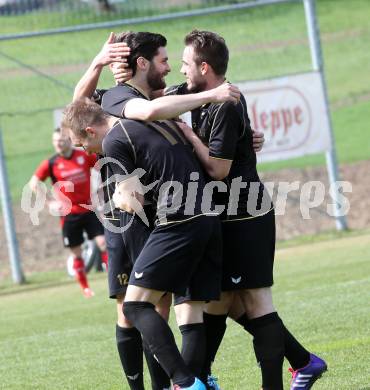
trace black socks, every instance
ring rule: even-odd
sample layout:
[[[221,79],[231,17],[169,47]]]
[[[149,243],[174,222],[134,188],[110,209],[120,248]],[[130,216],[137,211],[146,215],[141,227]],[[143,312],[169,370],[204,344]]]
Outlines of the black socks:
[[[260,365],[262,374],[262,387],[267,390],[283,390],[282,369],[284,357],[284,331],[282,323],[276,312],[274,312],[254,319],[249,321],[249,327],[254,337],[253,342],[256,358]]]
[[[226,324],[227,314],[223,315],[216,315],[205,313],[203,313],[206,339],[206,353],[200,378],[205,384],[207,380],[207,376],[211,374],[211,366],[215,359],[216,355],[221,343],[225,333],[226,329]]]
[[[188,387],[194,383],[194,376],[187,367],[177,348],[173,334],[167,323],[155,310],[154,305],[147,302],[135,302],[125,302],[123,310],[125,316],[138,330],[142,335],[145,342],[153,354],[158,360],[161,365],[173,382],[183,387]]]
[[[144,352],[147,364],[151,379],[152,390],[161,390],[166,389],[171,387],[170,379],[159,363],[154,357],[149,348],[143,340]]]
[[[284,331],[285,347],[285,356],[294,370],[296,370],[305,366],[309,363],[310,359],[310,354],[295,338],[283,324]]]
[[[305,366],[309,363],[310,358],[310,354],[295,338],[283,324],[284,336],[285,356],[294,370],[301,368]],[[253,335],[249,325],[249,321],[246,314],[244,314],[235,321],[241,325],[246,330]]]
[[[179,326],[182,336],[182,347],[181,354],[183,358],[185,363],[190,370],[192,374],[197,377],[200,376],[205,357],[206,349],[206,344],[204,324],[202,323],[196,323],[194,324],[188,324]]]
[[[122,366],[131,390],[144,390],[143,375],[143,354],[141,334],[136,328],[123,328],[117,325],[116,326],[116,337],[117,347]]]

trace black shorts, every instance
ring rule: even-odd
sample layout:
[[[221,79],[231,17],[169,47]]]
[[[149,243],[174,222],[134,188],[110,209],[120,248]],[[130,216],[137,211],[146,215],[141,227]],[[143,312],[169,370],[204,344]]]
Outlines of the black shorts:
[[[107,247],[108,257],[108,275],[109,297],[112,298],[117,298],[117,295],[125,295],[127,288],[129,279],[133,265],[127,253],[123,239],[120,231],[111,231],[108,226],[104,229],[104,233]],[[108,221],[118,229],[120,226],[120,221],[111,219]]]
[[[166,292],[171,292],[184,297],[188,300],[205,301],[219,299],[221,284],[221,262],[222,244],[219,218],[212,216],[199,216],[183,222],[173,223],[155,227],[134,265],[129,284]]]
[[[223,246],[222,291],[268,287],[273,286],[273,271],[275,247],[275,215],[273,209],[266,214],[255,218],[240,220],[222,221]]]
[[[104,234],[104,230],[103,226],[93,211],[88,212],[79,214],[70,214],[62,218],[62,228],[63,242],[65,247],[76,247],[80,245],[84,242],[83,232],[85,231],[87,233],[88,239],[92,239],[97,236]]]
[[[120,211],[120,222],[122,227],[124,227],[122,230],[122,238],[125,245],[126,249],[128,255],[131,260],[132,264],[134,264],[146,243],[153,229],[151,225],[147,226],[136,214],[135,216],[126,212]]]

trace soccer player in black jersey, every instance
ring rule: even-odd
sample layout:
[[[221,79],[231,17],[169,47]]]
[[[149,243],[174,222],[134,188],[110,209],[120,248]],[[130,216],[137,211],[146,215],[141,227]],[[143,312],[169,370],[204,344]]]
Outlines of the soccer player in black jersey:
[[[234,294],[230,291],[236,290],[241,297],[248,316],[244,315],[237,319],[254,335],[256,355],[261,364],[264,388],[280,389],[282,385],[282,377],[281,373],[283,356],[287,357],[294,368],[302,367],[305,362],[311,367],[317,365],[319,371],[326,366],[319,361],[312,361],[315,355],[310,355],[293,337],[286,329],[273,308],[271,296],[272,273],[275,233],[274,217],[270,199],[266,195],[255,169],[255,155],[252,149],[252,133],[247,115],[244,99],[237,107],[225,103],[222,111],[220,105],[205,106],[201,111],[193,110],[193,125],[204,143],[211,142],[210,149],[203,148],[203,161],[210,176],[217,179],[225,178],[230,180],[239,178],[248,184],[248,188],[241,188],[240,194],[236,194],[239,201],[232,205],[230,213],[225,212],[228,222],[224,222],[223,234],[229,249],[225,249],[225,274],[223,282],[224,293],[222,302],[210,304],[205,315],[208,332],[208,365],[204,368],[207,373],[211,360],[213,360],[226,327],[226,316]],[[221,85],[224,81],[228,57],[223,56],[228,49],[215,44],[217,55],[210,57],[205,52],[205,58],[187,62],[185,58],[183,70],[186,74],[188,83],[171,90],[178,94],[207,90],[211,81],[215,87]],[[122,99],[115,93],[113,103],[116,113],[123,115]],[[219,194],[217,199],[227,207],[230,191],[226,191],[226,197]],[[190,130],[187,134],[197,148],[203,147]],[[315,372],[304,377],[308,387],[317,376]],[[251,185],[253,189],[252,211],[248,206],[248,197],[252,195]],[[248,256],[244,256],[244,248],[249,236]],[[200,34],[197,38],[201,45],[205,37]],[[224,139],[226,128],[230,136],[229,140]],[[214,68],[225,68],[215,75]],[[185,52],[192,51],[191,45],[187,45]],[[209,388],[217,388],[215,383],[211,383]],[[261,242],[261,237],[268,232],[267,236]],[[260,206],[264,197],[264,209]],[[200,48],[207,52],[207,47]],[[209,140],[212,132],[213,139]]]
[[[192,111],[192,128],[182,124],[181,128],[210,177],[224,181],[225,185],[216,197],[216,203],[224,205],[224,211],[221,215],[224,247],[223,252],[223,296],[221,302],[213,302],[208,305],[205,316],[206,328],[208,332],[208,366],[205,367],[206,373],[210,370],[210,364],[214,357],[226,327],[225,322],[234,296],[241,300],[245,313],[238,320],[254,337],[253,341],[256,357],[262,369],[262,389],[283,390],[282,367],[284,356],[288,359],[293,368],[293,379],[291,389],[299,388],[308,389],[326,368],[326,362],[307,351],[288,331],[279,317],[272,302],[273,267],[275,246],[275,223],[273,206],[269,196],[258,176],[256,168],[256,157],[252,144],[252,133],[245,99],[242,95],[238,103],[209,104]],[[186,76],[186,84],[171,90],[176,93],[204,91],[224,84],[228,61],[228,50],[224,40],[215,33],[195,30],[186,36],[181,71]]]
[[[66,108],[64,120],[70,130],[73,144],[84,147],[87,151],[99,153],[116,160],[116,164],[111,164],[117,185],[114,201],[119,207],[131,213],[135,212],[145,220],[143,213],[144,195],[151,201],[156,212],[156,226],[150,235],[133,268],[125,298],[124,313],[129,320],[142,334],[144,340],[172,380],[176,389],[205,390],[203,383],[194,376],[177,349],[173,335],[168,325],[155,310],[154,306],[165,292],[171,292],[183,296],[187,294],[199,303],[192,304],[197,316],[202,316],[203,308],[201,302],[218,299],[220,291],[221,275],[221,264],[220,253],[221,247],[219,218],[216,213],[212,212],[213,206],[201,168],[192,151],[190,144],[185,140],[177,126],[172,122],[151,122],[147,124],[130,120],[121,120],[110,129],[113,119],[108,120],[100,106],[87,100],[77,100]]]
[[[211,101],[220,102],[228,100],[236,102],[240,92],[232,85],[224,85],[212,91],[192,95],[163,97],[150,102],[149,98],[153,91],[165,87],[164,77],[170,70],[167,60],[167,54],[165,49],[166,41],[164,37],[158,34],[146,33],[125,33],[116,39],[126,41],[130,48],[129,65],[133,70],[133,77],[130,83],[121,84],[107,91],[96,91],[94,98],[100,100],[102,107],[107,113],[119,117],[135,118],[145,120],[174,117],[179,114]],[[203,333],[202,316],[197,315],[193,308],[195,304],[191,302],[193,298],[191,294],[176,300],[177,306],[177,318],[183,337],[183,345],[182,352],[188,366],[196,373],[200,371],[202,355],[200,345]],[[104,64],[116,56],[103,54],[93,63],[76,87],[75,98],[82,96],[91,96],[96,86],[98,75],[100,74],[99,69],[94,63]],[[116,55],[117,44],[111,43],[111,49]],[[121,214],[121,222],[125,215]],[[110,49],[102,49],[106,52]]]
[[[127,320],[123,313],[123,303],[134,261],[149,236],[151,229],[144,224],[140,219],[128,217],[125,213],[116,208],[113,202],[113,195],[116,187],[113,177],[113,169],[107,160],[100,156],[100,172],[103,184],[104,216],[104,233],[106,238],[109,261],[108,274],[109,297],[117,301],[116,342],[121,364],[129,386],[131,390],[144,390],[143,369],[143,351],[145,355],[150,374],[152,385],[152,390],[168,390],[170,386],[170,380],[150,351],[147,345],[143,344],[140,332]],[[81,88],[86,88],[91,79],[98,77],[103,66],[113,61],[123,63],[125,55],[129,54],[129,49],[125,43],[113,43],[114,34],[111,34],[99,53],[94,59],[88,70],[79,83]],[[164,319],[168,320],[172,295],[166,294],[156,306],[156,310],[161,314]],[[101,105],[101,94],[96,93],[92,98],[97,104]],[[131,225],[122,235],[121,223],[124,229],[127,222]],[[154,213],[146,206],[145,211],[149,215]]]

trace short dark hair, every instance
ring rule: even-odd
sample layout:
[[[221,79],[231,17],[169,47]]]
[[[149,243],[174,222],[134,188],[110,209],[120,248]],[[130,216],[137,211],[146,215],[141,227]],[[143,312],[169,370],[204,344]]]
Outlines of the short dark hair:
[[[154,56],[158,54],[158,48],[167,46],[167,40],[163,35],[155,33],[147,32],[136,32],[128,31],[116,35],[114,42],[116,43],[121,42],[125,42],[131,49],[129,57],[127,59],[128,64],[132,71],[134,76],[136,73],[137,64],[137,60],[139,57],[143,57],[149,61],[151,61]]]
[[[186,46],[192,46],[196,54],[196,62],[199,66],[203,62],[205,62],[211,66],[215,74],[219,76],[222,76],[226,74],[229,58],[229,51],[223,38],[214,32],[194,30],[185,36],[184,42]]]

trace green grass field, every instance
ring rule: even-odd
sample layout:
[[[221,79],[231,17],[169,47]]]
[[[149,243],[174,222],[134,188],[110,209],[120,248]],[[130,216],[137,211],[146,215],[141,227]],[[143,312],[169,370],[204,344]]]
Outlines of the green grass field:
[[[0,76],[2,92],[0,99],[0,126],[3,132],[13,198],[19,199],[22,188],[41,159],[52,153],[49,136],[53,125],[51,109],[68,103],[71,98],[71,91],[24,70],[22,66],[15,64],[2,56],[1,52],[35,68],[72,87],[82,75],[84,67],[95,55],[108,35],[108,30],[93,31],[5,42],[0,42]],[[231,50],[228,78],[232,81],[237,81],[310,70],[310,54],[305,41],[307,37],[302,4],[293,3],[209,16],[124,27],[128,29],[157,31],[167,36],[169,43],[168,48],[172,71],[168,78],[168,85],[182,81],[179,71],[183,36],[193,28],[214,30],[224,36]],[[370,111],[368,101],[361,101],[361,97],[369,94],[369,86],[365,82],[370,71],[370,54],[369,50],[370,30],[368,19],[370,12],[370,2],[366,0],[353,0],[350,6],[343,0],[318,0],[317,4],[330,101],[334,108],[332,112],[339,159],[342,164],[367,159],[370,154],[370,144],[367,140],[368,119]],[[304,158],[263,165],[260,169],[271,170],[289,167],[305,167],[315,165],[324,165],[324,156],[309,156]],[[7,33],[31,28],[28,14],[14,18],[1,17],[2,32]],[[110,75],[106,71],[102,80],[102,86],[110,86],[112,82]],[[45,26],[47,15],[41,25]]]
[[[1,388],[6,390],[27,389],[50,390],[125,389],[115,348],[114,332],[115,312],[114,302],[107,299],[106,275],[92,275],[91,282],[97,296],[90,300],[83,298],[76,284],[61,273],[30,275],[29,284],[18,288],[5,284],[0,287],[0,368]],[[364,234],[352,233],[339,238],[335,233],[334,239],[327,235],[321,240],[310,242],[306,239],[284,245],[277,253],[274,294],[276,305],[288,328],[311,350],[319,354],[328,361],[329,371],[313,388],[320,390],[365,390],[370,388],[369,354],[370,340],[369,310],[370,272],[370,235],[365,231]],[[251,338],[233,323],[229,323],[227,333],[214,366],[214,372],[225,390],[255,390],[259,388],[259,370],[256,365],[251,345]],[[289,378],[288,372],[284,379],[288,389]],[[173,318],[170,323],[175,328]]]

